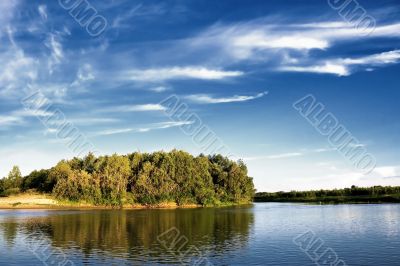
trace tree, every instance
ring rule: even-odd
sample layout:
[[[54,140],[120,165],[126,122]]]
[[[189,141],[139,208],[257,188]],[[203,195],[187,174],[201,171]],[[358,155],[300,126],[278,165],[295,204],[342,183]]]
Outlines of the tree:
[[[94,204],[105,204],[115,206],[121,206],[127,203],[155,204],[169,202],[174,202],[179,205],[190,204],[212,205],[223,203],[236,203],[249,202],[253,199],[254,189],[252,178],[248,176],[246,166],[242,161],[234,162],[221,155],[206,156],[202,155],[196,157],[184,151],[174,150],[170,152],[141,153],[137,152],[123,156],[116,155],[96,157],[92,152],[82,159],[76,157],[68,161],[62,160],[54,167],[48,170],[34,171],[22,180],[18,168],[13,169],[9,176],[0,182],[0,192],[15,185],[24,189],[34,189],[45,192],[52,192],[59,199],[75,201],[83,201]]]
[[[7,194],[14,194],[19,192],[22,186],[22,176],[20,170],[18,166],[13,166],[12,170],[9,173],[7,177],[4,181],[4,190],[6,193]]]
[[[89,154],[83,159],[82,166],[83,170],[84,170],[88,173],[92,174],[96,169],[96,159],[95,155],[91,152],[89,152]]]
[[[44,186],[46,191],[52,191],[57,183],[61,180],[63,182],[67,180],[73,173],[73,171],[69,163],[65,161],[60,161],[55,167],[51,169],[47,179],[45,182]]]
[[[48,192],[46,193],[52,192],[52,187],[51,185],[47,186],[47,182],[49,175],[50,170],[44,170],[36,171],[36,170],[32,172],[27,176],[23,178],[22,190],[27,191],[25,190],[32,189],[36,189],[39,191],[44,192]]]
[[[122,206],[125,199],[128,181],[128,178],[130,174],[130,163],[127,157],[121,156],[115,154],[106,158],[103,164],[100,169],[99,175],[101,180],[101,189],[103,198],[105,201],[107,203],[114,206]]]

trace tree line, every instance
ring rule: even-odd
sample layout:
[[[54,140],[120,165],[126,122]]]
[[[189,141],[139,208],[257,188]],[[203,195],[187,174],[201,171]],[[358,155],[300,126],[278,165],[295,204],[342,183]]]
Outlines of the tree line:
[[[137,152],[126,155],[96,156],[90,153],[83,158],[74,158],[70,160],[62,160],[54,168],[34,171],[27,176],[22,177],[18,167],[14,167],[7,177],[0,180],[0,195],[5,196],[33,189],[45,193],[52,193],[57,199],[78,202],[84,202],[96,205],[102,205],[121,206],[125,204],[140,204],[149,205],[167,202],[175,202],[179,205],[191,204],[212,205],[243,203],[251,202],[255,192],[252,178],[248,176],[247,166],[241,160],[235,162],[221,155],[200,155],[196,157],[184,151],[173,150],[168,152],[141,153]]]
[[[327,190],[294,191],[286,192],[281,191],[272,193],[266,192],[260,192],[255,194],[255,201],[261,202],[280,201],[320,201],[344,202],[348,201],[363,202],[377,202],[381,201],[386,202],[400,202],[400,186],[384,186],[362,187],[353,186],[350,188]]]

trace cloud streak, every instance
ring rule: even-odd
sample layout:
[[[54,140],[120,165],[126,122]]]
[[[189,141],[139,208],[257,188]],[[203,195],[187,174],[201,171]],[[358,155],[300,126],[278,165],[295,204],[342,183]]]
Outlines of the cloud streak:
[[[373,32],[366,36],[358,29],[347,23],[335,21],[324,21],[313,23],[276,23],[267,18],[244,22],[228,24],[218,23],[186,41],[186,49],[193,51],[201,51],[212,60],[229,64],[245,61],[261,63],[265,64],[272,70],[295,72],[322,73],[344,76],[348,76],[359,70],[364,66],[373,65],[383,66],[398,63],[398,50],[369,55],[365,55],[358,58],[343,58],[339,55],[335,58],[330,57],[330,49],[340,42],[349,44],[359,41],[381,38],[388,39],[400,39],[400,23],[396,22],[376,27]]]
[[[400,23],[394,23],[382,26],[376,27],[374,31],[367,36],[360,35],[360,30],[347,23],[335,21],[323,21],[315,23],[280,24],[272,23],[270,19],[266,18],[228,25],[218,24],[214,25],[188,41],[189,46],[196,47],[208,47],[221,50],[223,52],[237,59],[253,59],[261,52],[269,52],[279,50],[291,50],[305,52],[313,49],[324,50],[333,46],[335,42],[344,41],[350,41],[361,38],[367,39],[374,38],[400,38]]]
[[[294,152],[290,153],[276,154],[273,155],[263,156],[245,157],[244,160],[247,161],[261,160],[266,159],[282,159],[296,157],[302,156],[305,154],[298,152]]]
[[[104,112],[142,112],[161,111],[165,111],[166,109],[165,107],[159,104],[140,104],[138,105],[126,105],[104,108],[99,111]]]
[[[197,94],[186,96],[185,98],[190,101],[195,103],[202,104],[214,104],[225,103],[240,102],[244,102],[260,98],[268,94],[268,92],[263,92],[252,96],[234,95],[236,96],[229,97],[217,98],[207,94]]]
[[[277,159],[282,159],[296,157],[305,156],[311,154],[327,152],[334,151],[337,149],[331,148],[317,148],[319,149],[315,149],[309,150],[310,149],[303,150],[300,152],[293,152],[281,153],[270,155],[255,156],[249,157],[245,157],[244,160],[248,161],[261,160],[270,159],[268,160]]]
[[[390,64],[394,64],[400,62],[400,50],[394,50],[392,51],[386,52],[355,58],[344,58],[338,59],[328,60],[318,63],[314,65],[302,66],[286,66],[278,68],[279,71],[296,72],[318,73],[321,74],[333,74],[339,76],[348,76],[354,72],[359,68],[362,68],[363,70],[372,71],[374,67],[381,67]]]
[[[192,121],[186,121],[178,122],[171,121],[167,122],[163,122],[150,124],[143,127],[134,128],[130,128],[114,129],[101,131],[94,134],[96,136],[106,136],[118,134],[129,133],[142,133],[151,131],[155,130],[166,129],[183,126],[185,125],[189,125],[195,123]]]
[[[238,71],[227,71],[216,69],[211,69],[204,67],[170,67],[168,68],[159,68],[140,70],[134,70],[128,71],[126,77],[131,80],[140,81],[161,81],[179,79],[190,79],[213,80],[219,80],[241,76],[245,73]]]

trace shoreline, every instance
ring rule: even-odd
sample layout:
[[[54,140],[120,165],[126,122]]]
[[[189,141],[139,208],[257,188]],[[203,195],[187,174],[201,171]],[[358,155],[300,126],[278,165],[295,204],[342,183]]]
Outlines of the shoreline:
[[[400,199],[392,197],[388,197],[366,198],[359,197],[361,198],[354,197],[350,198],[328,198],[306,199],[284,199],[280,198],[276,199],[265,199],[255,198],[253,203],[302,203],[327,205],[348,204],[390,204],[388,203],[395,204],[400,204]]]
[[[84,202],[78,202],[58,201],[48,194],[30,193],[26,193],[22,194],[19,194],[6,197],[0,197],[0,210],[72,210],[131,210],[154,209],[192,209],[196,208],[219,207],[242,206],[240,205],[253,204],[249,203],[232,204],[228,203],[212,206],[206,206],[195,204],[187,204],[179,205],[174,202],[165,202],[152,205],[132,204],[125,204],[121,206],[95,205]]]
[[[131,210],[154,209],[185,209],[202,208],[206,208],[203,206],[183,206],[173,207],[151,206],[129,206],[131,207],[126,206],[120,207],[104,206],[87,206],[65,205],[25,205],[21,204],[16,206],[4,205],[0,205],[0,211],[3,210]]]

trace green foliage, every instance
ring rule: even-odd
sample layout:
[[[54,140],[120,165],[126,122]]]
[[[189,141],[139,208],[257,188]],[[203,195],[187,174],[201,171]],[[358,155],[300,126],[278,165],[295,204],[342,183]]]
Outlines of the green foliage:
[[[36,189],[41,192],[45,192],[47,193],[52,192],[53,186],[51,183],[47,182],[48,180],[50,170],[42,170],[36,171],[36,170],[32,172],[27,176],[23,178],[22,189],[24,191],[31,189]]]
[[[23,180],[20,170],[18,166],[14,166],[6,178],[2,179],[0,183],[0,193],[2,196],[6,196],[19,193],[22,186]]]
[[[121,156],[115,154],[110,157],[106,157],[101,166],[100,167],[99,175],[100,177],[100,183],[103,200],[111,205],[117,206],[118,205],[122,205],[125,198],[128,181],[128,178],[130,174],[130,163],[127,157]]]
[[[336,203],[345,202],[399,202],[400,187],[382,186],[376,186],[367,188],[363,187],[352,186],[351,188],[328,190],[297,191],[285,192],[278,192],[272,193],[264,192],[256,193],[254,200],[260,202],[280,201],[282,202],[286,201],[313,202],[332,202]]]
[[[83,159],[77,158],[67,161],[61,161],[54,167],[49,170],[34,171],[24,179],[20,186],[23,190],[36,189],[43,192],[52,192],[57,199],[79,202],[85,202],[97,205],[121,206],[125,204],[153,204],[175,202],[180,205],[187,204],[199,204],[207,206],[218,204],[227,204],[251,202],[254,194],[254,187],[252,179],[247,174],[247,169],[243,162],[234,162],[220,155],[206,156],[202,155],[195,157],[184,151],[174,150],[170,152],[134,153],[123,156],[117,155],[96,157],[91,152]],[[12,176],[16,176],[18,171],[14,171]],[[19,180],[15,177],[11,180]]]
[[[89,203],[98,204],[102,203],[102,200],[100,186],[100,178],[96,175],[92,176],[83,170],[74,170],[69,173],[67,177],[59,179],[55,187],[53,192],[57,199],[66,199],[77,202],[84,201]]]

